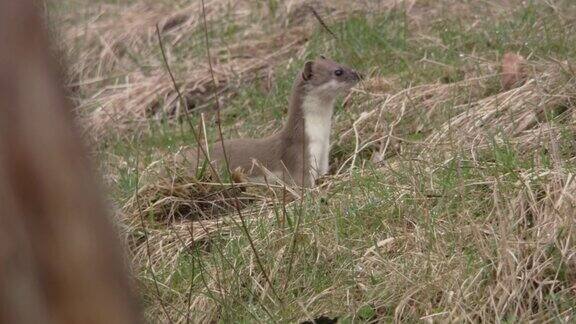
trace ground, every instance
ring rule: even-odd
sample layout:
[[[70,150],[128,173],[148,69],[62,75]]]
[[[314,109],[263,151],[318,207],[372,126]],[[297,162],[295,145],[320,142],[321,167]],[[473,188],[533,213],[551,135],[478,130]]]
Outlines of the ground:
[[[416,321],[520,322],[573,321],[576,315],[575,172],[576,152],[576,6],[570,1],[459,1],[455,0],[357,1],[247,1],[205,0],[206,30],[201,1],[166,0],[158,1],[67,0],[46,2],[45,13],[65,75],[67,91],[77,106],[78,117],[117,215],[118,228],[125,241],[146,316],[152,322],[299,322],[323,316],[338,317],[341,322]],[[218,119],[224,137],[256,137],[272,133],[282,125],[292,80],[305,61],[323,54],[363,72],[367,78],[336,106],[329,174],[313,190],[228,182],[242,175],[225,176],[221,184],[207,169],[188,176],[186,164],[173,162],[181,147],[196,146],[196,136],[211,143],[219,136]],[[518,53],[525,59],[519,73],[523,80],[507,91],[501,85],[501,66],[504,53]],[[314,8],[334,37],[317,19],[310,8]]]

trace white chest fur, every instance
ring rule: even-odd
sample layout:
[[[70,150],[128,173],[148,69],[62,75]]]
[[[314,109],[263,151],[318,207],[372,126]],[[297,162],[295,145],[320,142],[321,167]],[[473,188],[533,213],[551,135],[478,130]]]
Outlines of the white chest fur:
[[[330,133],[331,129],[331,119],[333,111],[334,101],[332,100],[329,101],[323,100],[316,96],[310,95],[303,102],[305,126],[305,131],[308,143],[308,154],[311,170],[310,170],[313,180],[327,173],[329,168],[328,158],[329,158]]]

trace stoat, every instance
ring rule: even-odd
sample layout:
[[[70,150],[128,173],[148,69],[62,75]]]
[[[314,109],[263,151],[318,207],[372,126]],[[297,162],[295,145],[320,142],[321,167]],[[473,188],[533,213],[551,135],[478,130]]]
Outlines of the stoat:
[[[262,178],[262,168],[258,164],[266,168],[285,182],[310,187],[314,185],[317,178],[327,173],[329,169],[329,160],[331,121],[336,97],[346,92],[360,81],[360,75],[355,71],[324,57],[306,63],[294,82],[289,104],[288,117],[282,128],[272,136],[256,139],[236,139],[224,140],[224,146],[230,170],[235,170],[239,168],[250,178]],[[210,150],[210,159],[215,166],[225,167],[222,143],[219,141],[212,144]],[[186,160],[195,163],[198,152],[194,151]]]

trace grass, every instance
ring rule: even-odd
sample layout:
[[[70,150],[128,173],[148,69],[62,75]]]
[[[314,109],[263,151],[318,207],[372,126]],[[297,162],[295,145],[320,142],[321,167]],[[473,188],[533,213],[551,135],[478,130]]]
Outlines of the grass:
[[[320,186],[289,202],[282,189],[248,186],[238,197],[256,202],[242,210],[242,219],[234,212],[188,221],[160,222],[140,206],[163,199],[174,199],[156,212],[202,201],[207,196],[176,196],[177,183],[164,192],[152,184],[153,193],[134,195],[146,184],[144,176],[159,163],[195,141],[183,114],[174,114],[174,91],[163,66],[153,26],[171,16],[175,10],[198,17],[198,8],[184,1],[162,1],[151,11],[124,2],[100,1],[83,13],[79,7],[51,7],[51,19],[62,19],[63,46],[71,58],[70,78],[80,85],[75,97],[102,173],[122,216],[118,218],[130,249],[133,266],[148,319],[153,322],[209,322],[296,322],[323,316],[338,317],[341,323],[407,321],[571,322],[576,316],[576,274],[574,198],[576,76],[574,72],[576,29],[571,1],[485,2],[425,1],[373,8],[353,7],[337,1],[321,12],[340,40],[331,39],[311,18],[303,30],[289,24],[290,11],[280,2],[224,4],[220,1],[207,2],[210,33],[223,99],[222,124],[225,137],[266,135],[281,127],[293,78],[305,61],[323,53],[370,76],[336,112],[331,157],[331,173]],[[217,137],[211,82],[206,76],[203,34],[198,22],[190,20],[163,35],[172,69],[188,97],[201,108],[189,116],[192,125],[200,125],[202,110],[210,141]],[[499,59],[507,51],[518,52],[528,59],[528,83],[504,93],[499,84]],[[92,28],[101,32],[105,43],[124,42],[128,54],[111,54],[93,36]],[[219,187],[205,178],[205,183],[183,182],[211,196]],[[146,119],[145,110],[157,106],[164,112]],[[97,127],[103,112],[115,117]],[[112,24],[118,15],[135,21]],[[295,43],[282,51],[282,37]],[[205,91],[191,90],[199,83]]]

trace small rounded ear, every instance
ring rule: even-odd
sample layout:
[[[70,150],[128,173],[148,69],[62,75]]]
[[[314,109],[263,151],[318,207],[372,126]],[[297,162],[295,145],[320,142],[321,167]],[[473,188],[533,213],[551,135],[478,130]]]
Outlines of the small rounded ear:
[[[312,68],[313,62],[311,61],[307,61],[304,66],[303,73],[302,71],[302,76],[303,80],[307,81],[308,80],[312,77]]]

